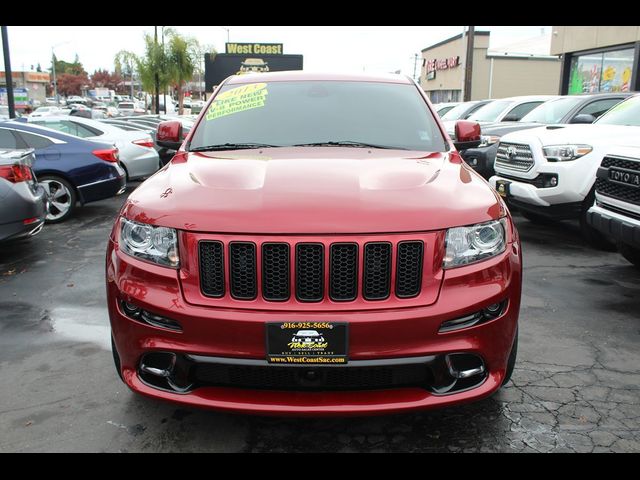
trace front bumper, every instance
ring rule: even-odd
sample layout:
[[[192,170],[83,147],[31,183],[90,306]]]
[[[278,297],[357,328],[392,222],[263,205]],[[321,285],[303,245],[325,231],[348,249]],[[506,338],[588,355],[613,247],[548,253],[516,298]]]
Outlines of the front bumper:
[[[133,391],[155,398],[192,406],[255,414],[290,415],[364,415],[412,411],[469,402],[489,396],[499,388],[505,375],[508,357],[514,340],[520,304],[521,280],[521,253],[518,244],[510,244],[503,254],[485,262],[447,271],[436,303],[427,307],[396,308],[362,311],[327,311],[251,310],[232,308],[213,308],[189,304],[183,298],[177,271],[148,264],[122,254],[110,240],[107,255],[107,298],[113,336],[121,364],[124,381]],[[153,387],[140,376],[141,359],[150,352],[172,352],[179,355],[223,358],[229,361],[263,361],[265,357],[265,323],[272,321],[340,321],[349,323],[349,366],[357,366],[358,362],[378,360],[384,363],[456,353],[474,354],[482,359],[486,372],[482,382],[469,389],[442,395],[415,386],[359,390],[298,391],[243,388],[223,386],[202,386],[184,394]],[[445,333],[438,332],[442,322],[471,314],[503,300],[508,300],[508,305],[501,317],[475,326]],[[121,300],[133,303],[142,308],[177,321],[184,330],[177,332],[140,323],[124,315],[119,304]]]
[[[587,222],[594,228],[604,234],[618,241],[640,249],[640,219],[611,210],[598,205],[595,205],[589,209],[587,216]]]
[[[488,146],[468,149],[461,152],[462,158],[466,161],[468,165],[481,175],[483,178],[488,179],[495,174],[494,167],[494,163],[498,147],[498,142]]]
[[[6,207],[11,209],[11,213],[7,212],[11,221],[6,223],[0,224],[0,241],[9,241],[22,239],[31,237],[39,233],[43,228],[47,211],[47,199],[45,190],[40,186],[27,186],[25,183],[21,188],[13,191],[11,196],[2,200]]]

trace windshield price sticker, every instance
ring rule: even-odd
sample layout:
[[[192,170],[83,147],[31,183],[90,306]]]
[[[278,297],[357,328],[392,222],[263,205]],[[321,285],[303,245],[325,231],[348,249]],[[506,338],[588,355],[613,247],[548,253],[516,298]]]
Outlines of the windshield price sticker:
[[[212,120],[224,116],[233,114],[252,109],[264,107],[268,92],[266,83],[256,83],[241,86],[221,93],[215,98],[207,112],[206,120]]]

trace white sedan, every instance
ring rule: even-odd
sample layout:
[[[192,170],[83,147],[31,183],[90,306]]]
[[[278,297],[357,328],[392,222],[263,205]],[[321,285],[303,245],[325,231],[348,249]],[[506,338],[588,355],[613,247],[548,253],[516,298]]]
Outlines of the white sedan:
[[[139,131],[128,131],[113,125],[86,118],[74,116],[50,116],[52,117],[29,118],[29,122],[33,123],[82,138],[112,143],[118,148],[120,161],[126,171],[128,180],[132,180],[147,177],[156,172],[160,166],[160,162],[158,154],[154,148],[154,143],[152,138],[148,133]]]

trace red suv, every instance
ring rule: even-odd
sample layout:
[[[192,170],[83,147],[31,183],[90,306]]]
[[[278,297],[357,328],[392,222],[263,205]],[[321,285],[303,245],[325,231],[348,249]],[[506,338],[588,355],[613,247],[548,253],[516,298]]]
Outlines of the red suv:
[[[407,77],[327,75],[294,72],[235,75],[219,86],[184,142],[179,122],[161,123],[157,142],[179,150],[171,162],[131,193],[112,229],[106,257],[106,278],[115,365],[122,379],[134,392],[187,405],[249,413],[285,415],[336,415],[389,413],[458,404],[489,396],[509,380],[515,363],[521,288],[521,248],[517,232],[502,199],[463,161],[419,86]],[[456,125],[456,140],[466,147],[479,143],[479,125],[462,121]]]

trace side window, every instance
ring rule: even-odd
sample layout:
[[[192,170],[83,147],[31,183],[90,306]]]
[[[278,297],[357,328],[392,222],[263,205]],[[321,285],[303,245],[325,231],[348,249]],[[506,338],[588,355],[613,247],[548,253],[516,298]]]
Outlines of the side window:
[[[77,131],[77,136],[84,138],[88,137],[99,136],[103,135],[104,132],[94,127],[79,123],[74,122],[70,122],[76,127]]]
[[[461,119],[468,119],[468,117],[472,115],[475,111],[482,107],[486,105],[486,103],[484,103],[480,102],[472,107]]]
[[[6,148],[13,149],[17,148],[17,140],[11,130],[0,128],[0,148]]]
[[[543,103],[544,102],[540,101],[536,102],[530,102],[518,105],[509,111],[505,117],[506,120],[508,118],[509,121],[518,121],[525,115],[535,108]]]
[[[24,140],[28,147],[36,149],[42,149],[47,147],[53,144],[52,141],[44,137],[21,131],[17,134]]]
[[[607,99],[597,100],[588,104],[578,111],[576,115],[583,114],[588,114],[593,115],[596,119],[606,112],[608,110],[615,105],[619,103],[623,100],[622,98],[614,99]]]
[[[72,135],[76,135],[75,129],[69,122],[65,121],[36,121],[35,124],[49,128],[64,133]]]

